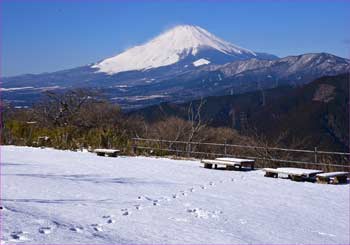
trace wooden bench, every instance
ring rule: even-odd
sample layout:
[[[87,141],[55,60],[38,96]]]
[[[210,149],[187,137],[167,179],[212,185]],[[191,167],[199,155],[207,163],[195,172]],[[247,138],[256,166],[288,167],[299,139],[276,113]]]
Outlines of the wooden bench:
[[[250,169],[254,169],[254,160],[247,159],[231,158],[216,158],[215,160],[205,159],[204,159],[200,161],[204,164],[204,168],[212,168],[214,165],[214,168],[216,168],[220,165],[225,166],[227,170],[228,169],[240,169],[247,164],[252,168]]]
[[[255,163],[255,160],[250,159],[234,158],[232,158],[224,157],[222,158],[216,158],[216,160],[224,161],[235,164],[234,165],[234,166],[239,168],[249,166],[253,171]]]
[[[278,175],[281,174],[288,175],[289,178],[295,181],[303,181],[311,178],[316,176],[318,174],[323,173],[323,171],[319,170],[306,169],[298,168],[275,168],[277,169],[271,168],[264,168],[263,171],[265,171],[265,177],[269,177],[278,178]]]
[[[347,179],[349,175],[349,172],[328,172],[330,173],[325,173],[317,174],[316,177],[317,183],[326,184],[338,184],[347,183],[348,181]]]
[[[121,150],[113,149],[95,149],[93,152],[97,154],[98,156],[102,156],[117,157],[117,156],[120,151]]]

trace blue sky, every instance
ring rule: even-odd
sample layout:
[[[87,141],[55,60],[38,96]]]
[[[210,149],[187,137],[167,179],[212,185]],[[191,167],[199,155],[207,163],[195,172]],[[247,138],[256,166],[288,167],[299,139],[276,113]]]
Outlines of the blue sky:
[[[350,1],[216,1],[212,0],[168,1],[155,0],[151,1],[73,0],[69,1],[1,0],[1,71],[3,76],[10,76],[19,74],[48,72],[71,68],[95,62],[104,58],[114,55],[123,50],[134,45],[143,43],[170,27],[179,24],[191,24],[198,25],[220,37],[237,45],[256,51],[271,53],[282,57],[286,56],[311,52],[326,52],[349,58],[350,46],[349,26],[350,22]]]

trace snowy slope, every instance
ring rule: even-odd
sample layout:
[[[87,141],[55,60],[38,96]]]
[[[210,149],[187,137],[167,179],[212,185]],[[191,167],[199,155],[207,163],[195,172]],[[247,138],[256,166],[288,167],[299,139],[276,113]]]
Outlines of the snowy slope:
[[[104,60],[92,66],[92,68],[97,68],[99,72],[104,72],[110,74],[115,74],[123,71],[140,70],[144,70],[171,65],[189,56],[196,56],[201,50],[213,50],[229,56],[241,56],[244,58],[252,58],[257,56],[257,54],[249,50],[237,46],[223,40],[215,36],[202,28],[198,26],[186,25],[181,25],[173,28],[151,40],[145,44],[131,48],[115,56]]]
[[[23,147],[2,146],[1,151],[2,175],[1,192],[2,204],[5,208],[2,212],[2,239],[4,243],[127,243],[131,244],[170,243],[204,243],[249,244],[253,243],[318,244],[349,243],[349,185],[325,185],[293,182],[289,180],[264,178],[261,171],[245,172],[212,170],[201,168],[199,161],[179,161],[159,158],[133,157],[103,158],[93,154]]]

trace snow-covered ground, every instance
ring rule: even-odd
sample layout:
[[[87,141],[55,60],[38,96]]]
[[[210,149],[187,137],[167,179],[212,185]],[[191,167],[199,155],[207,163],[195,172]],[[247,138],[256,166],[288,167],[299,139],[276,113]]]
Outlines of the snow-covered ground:
[[[2,236],[3,243],[140,243],[144,244],[157,243],[227,243],[231,244],[264,243],[295,243],[322,244],[349,243],[349,185],[324,185],[263,177],[263,172],[258,170],[249,172],[216,170],[202,168],[199,161],[185,161],[145,157],[122,157],[114,158],[100,157],[90,153],[74,152],[24,147],[1,146],[1,194],[3,210],[1,210]]]

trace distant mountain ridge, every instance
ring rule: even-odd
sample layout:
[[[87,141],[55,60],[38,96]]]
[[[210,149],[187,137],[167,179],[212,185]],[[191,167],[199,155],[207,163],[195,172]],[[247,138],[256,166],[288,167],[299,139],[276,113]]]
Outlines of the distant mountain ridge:
[[[127,50],[115,56],[90,65],[50,73],[32,74],[2,78],[2,96],[5,101],[20,106],[29,106],[39,99],[41,92],[48,90],[59,91],[83,87],[100,90],[106,94],[107,98],[119,104],[125,109],[133,109],[166,101],[181,102],[204,96],[230,94],[238,94],[256,90],[276,87],[289,84],[295,86],[307,83],[319,77],[329,75],[336,75],[350,70],[350,61],[327,53],[306,54],[281,58],[268,54],[255,52],[224,41],[198,26],[183,25],[175,27],[144,44]]]

